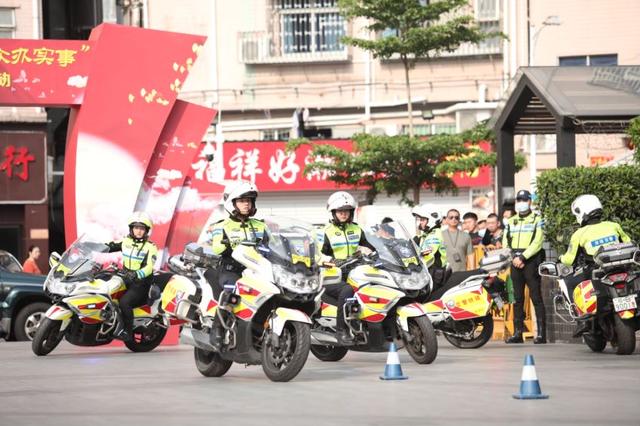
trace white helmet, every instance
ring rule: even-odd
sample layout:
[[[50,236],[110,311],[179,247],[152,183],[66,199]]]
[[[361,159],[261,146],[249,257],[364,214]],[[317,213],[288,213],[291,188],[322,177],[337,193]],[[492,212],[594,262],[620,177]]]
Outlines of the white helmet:
[[[442,215],[433,207],[426,204],[421,204],[423,205],[418,205],[413,208],[411,212],[413,216],[418,217],[426,218],[432,221],[436,224],[442,220]]]
[[[257,210],[256,205],[256,199],[258,195],[258,188],[253,184],[246,181],[237,181],[226,186],[223,197],[225,210],[231,215],[234,216],[238,214],[234,201],[240,198],[251,198],[253,201],[253,205],[251,211],[249,212],[249,216],[254,216]]]
[[[602,214],[602,205],[597,196],[589,194],[583,195],[576,198],[571,205],[571,210],[580,226],[582,226],[590,219],[598,216]]]
[[[353,196],[347,192],[343,191],[339,191],[332,194],[329,198],[327,204],[327,210],[331,212],[338,210],[353,209],[354,211],[357,207],[357,203]]]
[[[150,234],[153,227],[153,223],[149,215],[145,212],[140,211],[136,211],[130,216],[128,220],[129,234],[130,237],[137,240],[134,236],[133,231],[133,226],[144,226],[146,230],[143,236],[140,240],[146,239]]]

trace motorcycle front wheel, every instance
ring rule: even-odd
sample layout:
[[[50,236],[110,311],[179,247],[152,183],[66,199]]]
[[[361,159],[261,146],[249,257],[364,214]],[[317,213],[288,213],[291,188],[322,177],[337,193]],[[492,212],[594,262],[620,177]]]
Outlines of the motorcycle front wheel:
[[[413,360],[419,364],[430,364],[437,358],[438,345],[435,331],[429,319],[425,316],[416,317],[408,318],[408,326],[409,330],[408,335],[404,332],[402,333],[406,348]]]
[[[335,362],[339,361],[345,357],[348,352],[348,348],[344,347],[336,346],[312,345],[310,349],[313,355],[318,359],[325,362]]]
[[[233,363],[233,362],[222,358],[219,353],[212,351],[208,351],[198,348],[194,348],[194,356],[197,370],[205,377],[221,377],[229,370]]]
[[[310,349],[310,326],[305,323],[293,321],[287,321],[280,336],[275,336],[278,340],[278,345],[274,344],[273,330],[269,332],[264,339],[262,350],[262,364],[263,370],[269,379],[275,382],[286,382],[292,380],[300,372],[307,360]]]
[[[473,324],[471,325],[474,332],[472,336],[456,336],[444,333],[444,336],[449,343],[456,347],[464,349],[473,349],[482,347],[490,340],[493,334],[494,323],[492,315],[490,314],[479,319]],[[476,331],[480,328],[479,332]]]
[[[585,343],[592,351],[597,353],[602,352],[605,348],[607,344],[606,339],[601,335],[599,335],[588,333],[582,336]]]
[[[59,331],[63,321],[57,320],[53,320],[49,318],[44,318],[40,323],[32,341],[32,350],[35,355],[40,356],[46,355],[53,351],[61,341],[64,336],[64,332]]]
[[[126,347],[133,352],[148,352],[156,348],[162,341],[166,335],[167,329],[156,324],[152,323],[147,327],[139,327],[134,329],[132,339],[125,342]]]

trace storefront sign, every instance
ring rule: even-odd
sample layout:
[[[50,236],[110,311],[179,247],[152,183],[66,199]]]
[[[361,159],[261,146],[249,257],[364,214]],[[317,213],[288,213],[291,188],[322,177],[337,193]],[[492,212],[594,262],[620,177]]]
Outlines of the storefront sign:
[[[47,195],[46,166],[47,162],[45,138],[45,134],[40,132],[0,132],[0,204],[42,203],[46,201]]]

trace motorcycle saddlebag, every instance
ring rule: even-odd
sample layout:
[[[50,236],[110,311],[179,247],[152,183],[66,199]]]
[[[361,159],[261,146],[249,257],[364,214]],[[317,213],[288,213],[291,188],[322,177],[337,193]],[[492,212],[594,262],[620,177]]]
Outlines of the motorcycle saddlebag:
[[[197,318],[197,309],[202,297],[202,292],[199,286],[187,277],[178,275],[174,275],[168,282],[162,294],[161,301],[161,306],[164,311],[172,316],[182,320],[195,321]]]

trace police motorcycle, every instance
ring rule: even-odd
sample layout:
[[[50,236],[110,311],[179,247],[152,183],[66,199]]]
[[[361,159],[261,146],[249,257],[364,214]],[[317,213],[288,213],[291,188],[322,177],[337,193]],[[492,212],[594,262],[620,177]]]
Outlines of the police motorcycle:
[[[491,339],[493,332],[493,314],[495,310],[501,310],[504,305],[505,291],[505,283],[497,275],[509,267],[512,259],[511,250],[507,249],[500,249],[489,252],[483,257],[477,270],[452,274],[441,288],[435,290],[423,306],[435,329],[441,332],[447,341],[456,347],[464,349],[472,349],[482,347]]]
[[[32,342],[32,351],[39,356],[48,355],[64,339],[76,346],[96,346],[108,344],[113,340],[120,321],[118,302],[120,298],[126,291],[126,285],[115,262],[117,255],[109,253],[109,247],[103,242],[99,242],[85,234],[79,238],[61,255],[55,252],[51,254],[49,261],[51,268],[43,285],[44,291],[52,300],[52,304],[38,328]],[[133,339],[124,343],[132,352],[147,352],[157,347],[164,338],[169,323],[161,314],[159,307],[160,301],[158,296],[148,304],[134,309]],[[159,295],[158,289],[152,286],[151,294]]]
[[[266,376],[272,381],[285,382],[294,378],[302,369],[307,359],[310,346],[310,316],[319,304],[320,287],[317,246],[313,237],[311,225],[281,217],[269,217],[264,220],[268,229],[264,240],[244,242],[233,250],[232,257],[246,268],[237,282],[224,288],[216,298],[212,286],[217,286],[217,280],[207,280],[205,274],[208,269],[217,270],[221,259],[209,248],[193,243],[186,246],[183,255],[171,257],[169,263],[172,271],[177,274],[168,282],[162,296],[162,307],[169,315],[188,321],[181,333],[181,341],[194,347],[195,365],[200,374],[209,377],[224,376],[234,362],[249,365],[261,365]]]
[[[337,300],[323,292],[321,308],[313,317],[311,352],[321,361],[340,361],[349,351],[378,352],[387,351],[392,341],[400,348],[405,347],[412,358],[419,364],[429,364],[435,360],[438,348],[436,334],[419,300],[427,297],[431,289],[431,278],[410,235],[399,222],[388,222],[382,227],[376,224],[366,224],[362,228],[367,239],[377,250],[369,255],[362,254],[343,261],[335,261],[335,267],[324,268],[321,275],[323,286],[341,283],[343,275],[347,276],[346,282],[354,288],[354,296],[343,305],[345,322],[353,338],[353,345],[342,346],[336,336]]]
[[[609,341],[619,355],[627,355],[634,352],[636,344],[635,332],[640,328],[640,312],[638,308],[640,289],[640,251],[637,244],[630,242],[600,247],[593,258],[596,267],[592,272],[590,277],[577,284],[571,293],[564,279],[574,275],[580,275],[586,266],[580,266],[574,271],[573,267],[561,263],[543,262],[539,267],[539,275],[557,279],[559,290],[554,297],[554,312],[564,321],[568,323],[582,322],[583,326],[574,337],[581,335],[587,346],[594,352],[602,352]]]

